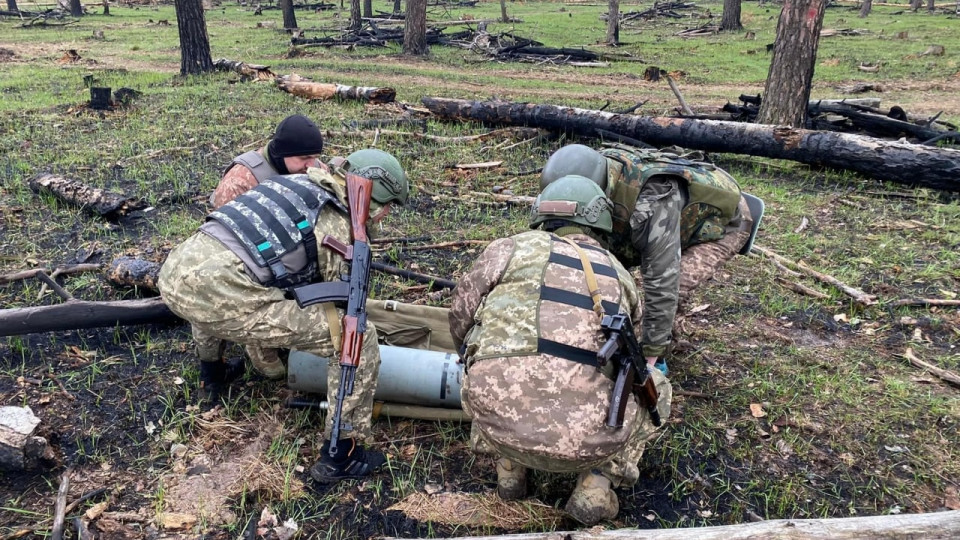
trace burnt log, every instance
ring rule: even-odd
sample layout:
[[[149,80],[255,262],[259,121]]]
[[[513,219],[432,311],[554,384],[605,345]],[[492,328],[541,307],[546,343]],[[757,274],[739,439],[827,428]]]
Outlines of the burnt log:
[[[214,61],[214,68],[219,71],[231,71],[240,74],[243,80],[271,81],[276,79],[277,75],[270,70],[269,66],[250,64],[239,61],[233,61],[225,58],[221,58]]]
[[[436,116],[448,120],[473,121],[493,126],[528,126],[595,137],[600,129],[634,138],[659,147],[674,145],[704,151],[743,154],[795,161],[815,166],[824,166],[853,171],[875,179],[954,192],[960,191],[960,150],[946,149],[835,132],[817,131],[779,126],[724,121],[626,115],[570,107],[501,101],[473,101],[430,97],[422,97],[422,104]]]
[[[921,142],[936,138],[941,139],[947,139],[960,143],[960,132],[948,132],[923,126],[887,115],[858,111],[855,107],[839,103],[822,103],[808,107],[811,114],[835,114],[848,118],[854,129],[866,131],[881,137],[909,137],[917,139]],[[900,112],[905,119],[906,115],[901,109]]]
[[[141,300],[128,300],[104,302],[72,300],[54,305],[0,310],[0,337],[42,332],[147,324],[177,324],[183,322],[158,297]]]
[[[132,257],[121,257],[113,260],[105,273],[105,277],[112,285],[143,288],[154,292],[158,291],[157,283],[161,264]]]
[[[147,207],[146,202],[133,198],[129,198],[123,195],[88,186],[76,180],[50,174],[44,174],[30,180],[29,185],[34,192],[49,192],[59,199],[70,204],[82,207],[86,211],[99,215],[109,220],[115,220],[134,211],[141,210]]]

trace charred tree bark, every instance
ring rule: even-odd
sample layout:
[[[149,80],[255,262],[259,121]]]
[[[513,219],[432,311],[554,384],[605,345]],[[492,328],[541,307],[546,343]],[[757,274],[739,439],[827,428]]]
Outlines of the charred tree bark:
[[[936,9],[935,4],[935,0],[927,0],[927,6],[928,12],[933,13],[934,13]]]
[[[8,336],[42,332],[146,324],[178,324],[183,322],[158,297],[141,300],[128,300],[108,302],[96,302],[73,300],[56,305],[0,310],[0,336]]]
[[[285,29],[294,29],[298,28],[296,17],[293,4],[293,0],[280,0],[280,4],[283,20],[283,25]]]
[[[7,0],[7,6],[9,11],[14,12],[19,11],[17,5],[16,0]]]
[[[401,13],[401,0],[394,0],[393,9],[393,14],[397,14]]]
[[[910,3],[911,10],[915,12],[918,11],[923,4],[923,0],[911,0]]]
[[[506,4],[506,0],[500,0],[501,16],[501,22],[506,23],[510,22],[507,12]]]
[[[362,5],[362,9],[363,17],[369,18],[373,18],[372,4],[372,0],[363,0]]]
[[[605,41],[607,45],[616,46],[619,44],[619,25],[620,21],[619,0],[609,0],[608,5],[607,24],[607,28]]]
[[[214,68],[220,71],[232,71],[240,74],[243,78],[251,80],[271,81],[277,79],[277,75],[270,70],[269,66],[249,64],[241,61],[233,61],[223,58],[214,61]]]
[[[159,274],[162,264],[131,257],[120,257],[112,261],[105,274],[108,281],[113,285],[144,288],[154,292],[158,292],[157,282],[159,278]]]
[[[800,127],[804,125],[815,65],[817,51],[827,0],[785,0],[778,23],[773,57],[763,95],[764,99],[756,120],[761,123]]]
[[[404,54],[419,56],[426,56],[429,52],[426,36],[426,0],[407,0],[405,19],[405,23],[403,49]]]
[[[791,160],[816,166],[825,166],[854,171],[876,179],[949,191],[960,191],[960,151],[884,140],[848,134],[725,121],[646,117],[548,105],[505,102],[484,102],[428,97],[423,97],[422,102],[433,114],[446,119],[469,120],[495,126],[527,126],[555,130],[596,137],[599,129],[640,140],[659,147],[673,145],[711,152],[735,153]]]
[[[201,0],[175,0],[175,10],[176,10],[181,51],[181,64],[180,75],[184,76],[192,74],[197,75],[213,71],[214,67],[211,57],[209,42]]]
[[[361,0],[350,0],[350,18],[348,28],[349,31],[355,32],[359,31],[362,25],[361,14]]]
[[[92,188],[76,180],[66,178],[49,174],[44,174],[28,182],[34,192],[49,192],[59,199],[72,205],[80,206],[85,210],[111,220],[116,219],[133,211],[140,210],[148,206],[145,202],[97,188]]]
[[[83,9],[80,0],[70,0],[69,4],[70,6],[70,12],[72,16],[77,17],[81,17],[83,14]]]
[[[859,18],[866,18],[872,10],[872,0],[863,0],[859,13]]]
[[[738,31],[742,29],[741,18],[741,0],[724,0],[722,17],[720,25],[720,31]]]

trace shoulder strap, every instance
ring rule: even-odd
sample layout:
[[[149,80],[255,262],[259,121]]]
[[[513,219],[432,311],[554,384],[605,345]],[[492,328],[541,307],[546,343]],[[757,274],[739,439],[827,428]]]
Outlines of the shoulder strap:
[[[603,300],[595,274],[593,270],[592,262],[584,251],[577,243],[566,237],[560,238],[573,247],[577,252],[582,264],[588,291],[593,301],[593,310],[601,319],[604,314],[604,309],[602,303]]]

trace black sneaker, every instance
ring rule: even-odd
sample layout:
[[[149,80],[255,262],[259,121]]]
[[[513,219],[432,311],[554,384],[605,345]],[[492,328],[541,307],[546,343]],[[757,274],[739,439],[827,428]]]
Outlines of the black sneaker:
[[[215,403],[219,401],[221,395],[231,382],[243,376],[245,369],[245,364],[243,358],[234,358],[221,362],[200,362],[200,395],[203,400],[210,403]]]
[[[310,476],[319,483],[324,484],[334,483],[344,479],[358,479],[367,477],[386,462],[386,456],[381,452],[364,448],[361,444],[355,445],[351,451],[342,462],[336,462],[328,453],[329,443],[325,443],[321,451],[321,460],[310,469]],[[351,448],[351,441],[346,440],[339,442],[338,446],[345,445],[347,449]]]

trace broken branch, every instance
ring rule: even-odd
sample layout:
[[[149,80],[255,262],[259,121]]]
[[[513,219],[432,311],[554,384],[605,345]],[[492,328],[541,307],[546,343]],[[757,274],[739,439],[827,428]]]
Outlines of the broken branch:
[[[902,356],[915,366],[923,369],[935,375],[941,379],[960,387],[960,376],[948,370],[940,368],[919,359],[913,352],[911,348],[907,348]]]

